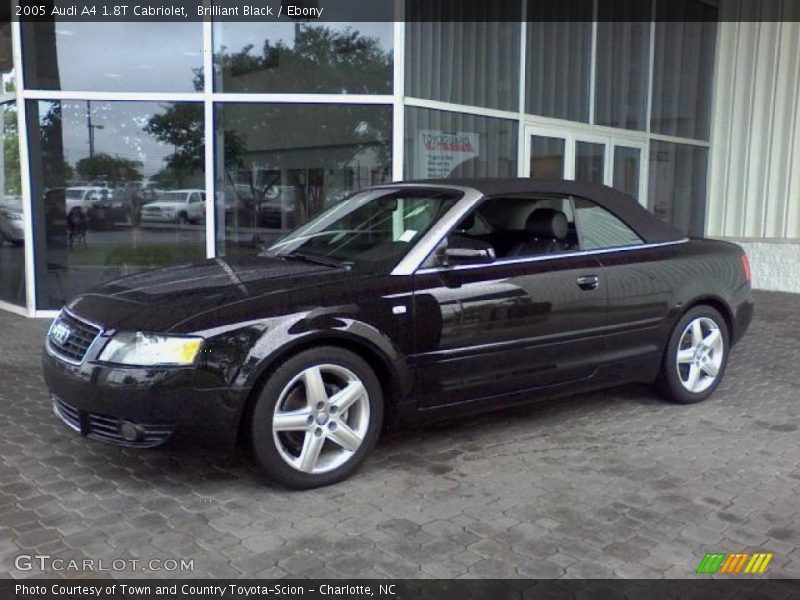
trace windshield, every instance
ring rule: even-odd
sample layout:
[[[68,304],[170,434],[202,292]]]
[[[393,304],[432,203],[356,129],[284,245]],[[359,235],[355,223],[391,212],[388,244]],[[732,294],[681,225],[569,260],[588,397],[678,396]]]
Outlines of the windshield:
[[[268,249],[266,255],[303,258],[354,267],[377,272],[391,269],[454,204],[462,196],[459,192],[436,190],[379,189],[359,193],[338,203],[305,225],[297,229]]]

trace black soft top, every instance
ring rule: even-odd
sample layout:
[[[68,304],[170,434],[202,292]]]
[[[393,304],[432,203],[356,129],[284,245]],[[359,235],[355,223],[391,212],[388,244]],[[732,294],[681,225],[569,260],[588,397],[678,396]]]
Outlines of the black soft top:
[[[629,195],[604,185],[590,184],[566,180],[549,181],[526,178],[478,178],[474,179],[449,179],[404,181],[399,183],[427,185],[434,187],[449,186],[468,187],[478,191],[487,197],[538,195],[568,195],[585,198],[608,210],[626,223],[647,243],[657,243],[682,240],[686,237],[681,232],[670,225],[661,221],[638,203],[636,199]]]

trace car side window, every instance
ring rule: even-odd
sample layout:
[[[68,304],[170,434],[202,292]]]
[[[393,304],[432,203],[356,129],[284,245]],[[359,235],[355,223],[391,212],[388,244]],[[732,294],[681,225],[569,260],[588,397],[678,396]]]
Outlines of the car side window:
[[[579,246],[571,198],[564,196],[542,197],[501,197],[487,199],[463,219],[450,233],[446,241],[432,260],[427,261],[426,266],[435,266],[435,262],[447,264],[444,248],[459,247],[466,251],[462,262],[468,263],[474,250],[486,250],[496,260],[528,258],[565,253],[577,250]],[[482,254],[475,257],[475,262],[487,262]]]
[[[582,250],[592,250],[639,245],[645,242],[629,227],[617,217],[605,209],[591,202],[581,199],[575,199],[575,206],[576,218],[580,239],[580,246]]]

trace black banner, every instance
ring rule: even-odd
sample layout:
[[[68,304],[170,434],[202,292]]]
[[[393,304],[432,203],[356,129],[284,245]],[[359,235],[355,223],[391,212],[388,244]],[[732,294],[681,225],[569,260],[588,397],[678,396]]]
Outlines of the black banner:
[[[800,597],[800,580],[742,579],[723,580],[386,580],[165,580],[148,579],[136,580],[0,580],[0,600],[246,600],[296,599],[315,600],[359,600],[371,598],[390,600],[434,599],[439,600],[533,600],[646,598],[650,600],[673,599],[788,599]]]
[[[419,22],[518,22],[523,20],[560,22],[573,21],[643,22],[656,21],[695,22],[726,20],[793,20],[798,11],[786,10],[779,15],[772,11],[751,10],[746,14],[721,13],[714,3],[703,0],[658,0],[653,11],[651,0],[598,0],[596,7],[593,0],[275,0],[18,0],[18,5],[13,7],[10,19],[32,22],[41,21],[115,21],[138,22],[169,21],[175,22],[208,20],[254,22],[292,21],[349,22],[385,22],[396,21]]]

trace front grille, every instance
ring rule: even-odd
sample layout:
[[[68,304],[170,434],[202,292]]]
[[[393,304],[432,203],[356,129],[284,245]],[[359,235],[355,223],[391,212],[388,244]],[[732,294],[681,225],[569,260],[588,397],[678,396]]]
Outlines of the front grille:
[[[82,362],[89,348],[101,332],[100,328],[78,318],[66,310],[62,310],[52,326],[48,335],[48,345],[51,352],[69,362],[76,363]],[[60,343],[54,338],[53,332],[60,325],[65,326],[69,331],[68,337]]]
[[[79,410],[69,405],[59,398],[53,397],[54,413],[72,429],[84,436],[104,442],[122,446],[143,448],[157,446],[164,443],[172,433],[172,426],[164,424],[151,424],[135,423],[144,431],[141,439],[134,441],[127,440],[121,435],[119,430],[122,423],[127,420]]]

